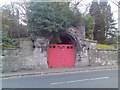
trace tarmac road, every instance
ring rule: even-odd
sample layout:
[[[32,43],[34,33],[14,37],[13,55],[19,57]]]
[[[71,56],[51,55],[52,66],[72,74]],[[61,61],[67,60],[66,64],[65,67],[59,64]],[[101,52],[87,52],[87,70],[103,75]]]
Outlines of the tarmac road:
[[[92,71],[76,72],[63,74],[49,75],[33,76],[24,77],[20,77],[4,79],[2,81],[2,88],[118,88],[118,70],[116,69],[112,69],[114,70],[102,70]]]

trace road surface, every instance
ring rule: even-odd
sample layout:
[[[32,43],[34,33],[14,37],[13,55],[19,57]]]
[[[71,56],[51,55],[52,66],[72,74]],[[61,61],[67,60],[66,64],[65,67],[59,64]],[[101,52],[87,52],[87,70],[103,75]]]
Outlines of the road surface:
[[[2,81],[2,88],[118,88],[118,70],[114,70],[116,69],[112,70],[106,70],[90,71],[78,72],[63,74],[50,75],[34,76],[20,77],[4,79]]]

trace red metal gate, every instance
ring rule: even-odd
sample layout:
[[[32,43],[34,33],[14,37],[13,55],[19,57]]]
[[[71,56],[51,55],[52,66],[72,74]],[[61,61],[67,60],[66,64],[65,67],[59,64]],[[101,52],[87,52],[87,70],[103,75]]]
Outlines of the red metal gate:
[[[49,44],[48,53],[48,66],[51,67],[73,67],[74,65],[74,45],[59,44]]]

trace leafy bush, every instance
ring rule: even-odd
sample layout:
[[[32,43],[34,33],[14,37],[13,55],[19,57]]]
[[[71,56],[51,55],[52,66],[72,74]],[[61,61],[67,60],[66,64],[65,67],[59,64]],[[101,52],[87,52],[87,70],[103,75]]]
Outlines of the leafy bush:
[[[2,34],[2,47],[12,48],[15,47],[19,47],[19,43],[14,40],[13,39],[9,37],[9,35],[7,31],[3,31]]]

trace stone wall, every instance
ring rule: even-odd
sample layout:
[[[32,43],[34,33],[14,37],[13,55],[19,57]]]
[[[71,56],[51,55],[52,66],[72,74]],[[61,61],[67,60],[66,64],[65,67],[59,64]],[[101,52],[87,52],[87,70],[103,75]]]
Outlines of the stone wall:
[[[117,46],[119,47],[117,47],[118,49],[118,62],[120,66],[120,42]]]
[[[2,72],[20,71],[23,70],[30,70],[34,69],[33,70],[37,69],[48,68],[47,63],[47,40],[46,40],[43,38],[38,38],[36,41],[36,48],[32,48],[32,44],[33,45],[31,41],[29,40],[21,40],[20,43],[20,47],[22,47],[18,49],[14,48],[10,48],[4,49],[2,51],[2,57],[1,55],[2,61]]]
[[[75,53],[77,53],[76,60],[76,64],[77,62],[76,66],[90,66],[94,61],[94,59],[98,57],[97,50],[97,42],[96,41],[84,39],[85,40],[81,39],[79,40],[80,42],[80,47],[78,51]]]
[[[117,50],[106,50],[98,49],[98,55],[100,60],[98,61],[99,60],[95,60],[97,61],[101,64],[99,65],[117,65],[118,63],[118,54]]]
[[[75,62],[76,60],[75,65],[76,67],[83,66],[93,66],[108,65],[117,65],[118,63],[118,51],[116,50],[109,50],[101,49],[97,49],[97,42],[92,40],[88,40],[84,39],[85,40],[79,39],[80,46],[79,50],[76,51],[76,58]]]
[[[4,72],[18,71],[25,70],[33,70],[45,68],[48,68],[48,65],[47,60],[48,62],[47,55],[47,50],[49,43],[50,40],[47,39],[42,37],[38,37],[36,41],[35,42],[35,48],[32,47],[32,45],[33,45],[31,41],[27,39],[21,40],[20,41],[20,48],[18,49],[3,49],[2,52],[2,57],[1,55],[2,61],[2,65],[1,64],[0,66],[2,66],[2,70]],[[69,28],[67,34],[69,34],[72,38],[73,41],[71,42],[75,43],[75,67],[86,66],[106,65],[117,65],[118,57],[117,50],[105,50],[97,49],[97,43],[96,41],[84,39],[81,35],[80,37],[81,33],[78,30],[72,27],[73,28]]]
[[[19,49],[3,49],[2,54],[2,71],[4,72],[15,71],[19,71],[21,67],[22,68],[24,66],[24,62],[22,58],[24,58],[23,56],[21,59],[21,52],[20,54],[21,50]]]

